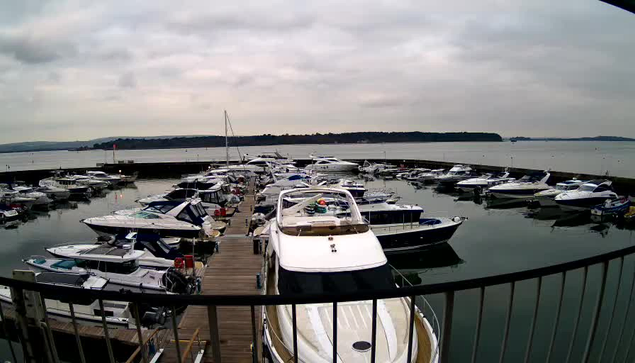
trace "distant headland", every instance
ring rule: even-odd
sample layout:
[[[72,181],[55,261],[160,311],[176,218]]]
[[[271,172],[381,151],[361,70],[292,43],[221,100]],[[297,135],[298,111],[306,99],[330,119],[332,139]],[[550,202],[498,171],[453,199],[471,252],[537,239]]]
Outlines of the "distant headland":
[[[321,133],[298,135],[285,134],[281,135],[275,135],[269,134],[249,136],[235,136],[229,137],[230,146],[255,146],[297,144],[335,144],[368,143],[432,142],[500,142],[504,139],[497,133],[467,132],[433,133],[427,132],[354,132],[350,133]],[[155,138],[122,138],[94,144],[93,149],[112,149],[114,144],[119,149],[157,149],[180,148],[215,147],[225,147],[225,136],[195,136],[193,137]]]
[[[604,136],[588,137],[566,138],[543,137],[541,138],[516,136],[508,139],[513,142],[520,141],[601,141],[616,142],[631,141],[635,141],[635,138],[631,138],[614,136]]]

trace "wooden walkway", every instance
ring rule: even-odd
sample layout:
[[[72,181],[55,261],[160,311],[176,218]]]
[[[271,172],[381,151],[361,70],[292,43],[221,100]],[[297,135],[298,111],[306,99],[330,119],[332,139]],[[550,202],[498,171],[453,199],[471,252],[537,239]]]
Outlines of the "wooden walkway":
[[[256,286],[256,275],[262,272],[263,259],[261,255],[253,253],[252,237],[247,236],[248,228],[246,221],[250,221],[254,204],[254,180],[249,183],[249,191],[244,200],[240,205],[237,212],[231,217],[231,222],[220,241],[219,252],[210,257],[202,278],[202,294],[210,295],[219,294],[245,295],[262,293]],[[222,362],[252,362],[252,332],[250,307],[217,307],[221,354]],[[179,338],[182,355],[187,344],[196,330],[200,328],[200,339],[209,342],[210,336],[208,321],[207,307],[191,306],[186,309],[179,325]],[[170,341],[166,346],[165,356],[159,361],[164,362],[172,362],[177,361],[174,342]],[[256,312],[257,334],[259,340],[261,335],[261,312],[258,306]],[[207,344],[204,362],[213,362],[213,354],[211,346]],[[258,342],[258,353],[261,354],[261,346]]]

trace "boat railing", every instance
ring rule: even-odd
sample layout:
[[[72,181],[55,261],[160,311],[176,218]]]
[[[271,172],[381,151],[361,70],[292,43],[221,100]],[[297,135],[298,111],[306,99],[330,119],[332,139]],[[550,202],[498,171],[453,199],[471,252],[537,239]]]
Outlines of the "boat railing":
[[[102,332],[110,361],[115,362],[104,309],[104,301],[117,301],[170,307],[172,311],[185,306],[205,306],[207,311],[207,319],[201,319],[201,329],[208,337],[215,362],[221,362],[221,330],[219,330],[217,307],[250,307],[252,311],[250,325],[246,320],[244,326],[252,332],[254,361],[260,361],[258,331],[260,322],[254,313],[256,307],[286,305],[291,305],[292,321],[296,322],[296,307],[305,304],[332,304],[336,315],[338,304],[355,301],[372,301],[371,340],[370,363],[375,361],[374,347],[377,339],[378,301],[383,299],[408,298],[411,304],[410,333],[415,322],[415,303],[423,308],[439,336],[438,361],[450,363],[453,355],[462,355],[461,361],[477,362],[477,358],[492,354],[491,346],[500,347],[496,354],[501,362],[524,354],[524,358],[513,361],[555,361],[598,362],[628,361],[634,353],[630,347],[635,344],[634,307],[635,275],[633,271],[635,255],[635,245],[620,249],[567,262],[502,274],[443,282],[414,285],[404,282],[401,288],[367,290],[322,294],[251,295],[176,295],[81,289],[37,283],[0,276],[0,285],[11,287],[13,300],[12,319],[6,319],[0,305],[0,329],[15,331],[27,357],[26,361],[34,361],[33,339],[29,339],[29,334],[40,334],[52,344],[34,354],[55,356],[60,349],[56,349],[59,339],[51,341],[50,325],[44,320],[33,320],[26,312],[25,295],[68,302],[78,347],[82,351],[76,319],[70,306],[89,300],[98,302],[102,308],[98,310],[104,328]],[[491,328],[490,315],[492,305],[486,305],[486,301],[504,312],[502,335],[485,333]],[[465,336],[468,324],[474,324],[472,341],[461,347],[459,352],[450,348],[457,332]],[[465,316],[465,301],[475,302],[474,314],[468,314],[471,320],[454,321],[454,307],[461,305],[461,315]],[[177,318],[171,315],[173,342],[180,342]],[[522,316],[528,323],[519,325],[517,311],[522,308],[528,311]],[[296,362],[298,355],[297,342],[289,351]],[[40,330],[26,329],[26,322],[39,324]],[[485,293],[497,292],[497,299],[485,299]],[[135,326],[142,326],[138,314],[134,314]],[[337,344],[337,324],[333,324],[333,337]],[[292,337],[298,337],[297,325],[293,323]],[[432,306],[441,314],[437,320],[432,313]],[[138,327],[137,334],[142,338],[142,330]],[[453,326],[460,329],[453,334]],[[412,355],[412,343],[408,348]],[[90,354],[101,354],[95,350]]]

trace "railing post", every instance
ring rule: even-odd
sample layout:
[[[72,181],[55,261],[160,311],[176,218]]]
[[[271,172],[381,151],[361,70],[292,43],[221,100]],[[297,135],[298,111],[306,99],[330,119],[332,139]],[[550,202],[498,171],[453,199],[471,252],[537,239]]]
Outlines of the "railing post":
[[[36,361],[28,332],[28,323],[24,298],[24,291],[19,288],[11,288],[11,294],[16,313],[16,317],[18,324],[18,329],[19,339],[21,343],[25,362],[31,362],[35,363]]]
[[[633,277],[631,283],[630,290],[628,294],[628,297],[626,309],[624,316],[624,319],[622,323],[618,337],[617,344],[611,359],[610,362],[616,362],[616,357],[619,351],[623,337],[624,330],[625,330],[628,319],[629,314],[633,299],[633,293],[635,286],[635,266],[634,271],[632,275]]]
[[[559,300],[558,306],[556,311],[556,315],[554,319],[554,326],[552,332],[549,346],[547,356],[544,363],[550,363],[550,358],[553,352],[554,343],[557,335],[558,328],[560,315],[563,301],[565,284],[566,284],[566,278],[567,274],[565,271],[562,275],[561,283],[560,287]]]
[[[618,301],[622,283],[621,284],[622,279],[624,263],[624,257],[621,257],[619,270],[618,277],[618,285],[616,290],[615,297],[611,311],[611,315],[609,319],[608,326],[602,343],[601,348],[599,355],[599,363],[602,360],[611,329]]]
[[[338,326],[337,328],[338,321],[337,312],[338,308],[338,304],[336,300],[333,303],[333,354],[332,352],[333,358],[333,363],[337,363],[337,334]]]
[[[445,305],[443,321],[442,336],[441,341],[441,363],[448,363],[450,360],[451,326],[452,327],[454,300],[455,291],[450,291],[445,293],[445,299],[446,297]]]
[[[582,288],[579,306],[578,305],[578,310],[577,317],[574,324],[572,332],[572,336],[568,351],[566,358],[565,363],[568,363],[570,359],[574,345],[577,331],[577,327],[578,327],[583,306],[584,298],[586,290],[586,285],[588,274],[588,266],[584,268],[584,272],[582,284]]]
[[[376,359],[376,346],[377,324],[377,306],[378,302],[377,299],[373,299],[372,302],[372,319],[371,342],[371,356],[370,361],[371,363],[375,363]]]
[[[219,337],[218,322],[217,307],[213,305],[207,306],[208,316],[208,323],[210,331],[210,338],[214,362],[217,363],[221,363],[220,336]]]
[[[257,338],[256,325],[255,310],[255,306],[251,304],[251,314],[252,336],[252,344],[253,348],[252,353],[252,361],[255,363],[259,362],[258,361],[258,349]]]
[[[292,306],[292,323],[293,345],[293,358],[295,363],[298,363],[298,357],[297,336],[297,319],[296,306],[294,303]]]
[[[106,320],[103,300],[99,298],[99,305],[101,313],[102,323],[106,345],[107,347],[109,358],[110,363],[116,363],[109,335],[108,326]]]
[[[532,317],[532,321],[529,336],[524,362],[524,363],[528,363],[531,355],[532,346],[535,330],[541,296],[542,276],[538,278],[537,287],[536,297],[536,301]]]
[[[40,302],[43,309],[42,313],[45,327],[45,332],[49,347],[50,353],[52,357],[53,362],[58,363],[59,361],[58,354],[53,335],[51,330],[46,307],[45,300],[39,293],[35,294],[40,298]]]
[[[76,340],[76,342],[81,363],[86,363],[86,362],[81,341],[81,337],[80,337],[77,325],[74,309],[74,307],[72,303],[68,303],[71,316],[72,323]]]
[[[415,318],[416,302],[416,296],[411,296],[410,307],[409,327],[408,334],[408,343],[407,348],[408,346],[407,361],[405,362],[412,362],[412,345],[415,326],[414,325]]]
[[[511,317],[513,309],[513,305],[515,288],[515,282],[511,282],[508,307],[507,310],[505,327],[502,344],[501,345],[501,351],[499,361],[499,363],[503,363],[506,351],[507,342],[509,334],[509,330],[511,321]]]
[[[2,304],[0,304],[0,320],[2,320],[2,327],[4,335],[9,346],[10,351],[14,362],[18,362],[13,345],[9,336],[8,329],[7,331],[6,325],[7,321],[6,321],[2,307]]]
[[[172,323],[173,333],[175,340],[175,346],[177,357],[177,362],[180,363],[182,362],[182,358],[180,348],[180,343],[178,331],[178,326],[176,320],[176,307],[173,306],[172,309],[171,317]]]
[[[483,310],[484,303],[485,287],[481,287],[479,293],[479,306],[477,314],[477,318],[473,348],[471,363],[475,363],[477,358],[479,342],[480,342],[480,330],[482,322]]]
[[[605,261],[602,266],[602,276],[601,281],[600,290],[598,294],[589,330],[589,334],[584,352],[583,357],[581,362],[587,363],[589,361],[590,353],[595,338],[595,334],[597,329],[598,321],[602,306],[605,290],[606,285],[607,273],[609,265],[609,261]]]
[[[139,349],[142,355],[142,361],[146,363],[148,362],[148,358],[146,349],[145,348],[145,344],[143,340],[143,336],[141,330],[141,320],[138,305],[136,302],[132,304],[134,309],[135,315],[135,322],[139,344]]]

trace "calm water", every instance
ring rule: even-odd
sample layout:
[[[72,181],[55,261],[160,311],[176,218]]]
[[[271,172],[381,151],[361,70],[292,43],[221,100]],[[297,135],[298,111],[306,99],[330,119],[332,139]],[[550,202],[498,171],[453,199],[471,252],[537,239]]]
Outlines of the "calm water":
[[[458,200],[457,196],[439,193],[431,189],[417,189],[402,181],[367,181],[367,187],[392,189],[402,196],[401,202],[422,205],[428,216],[464,216],[469,218],[457,232],[448,245],[429,251],[404,255],[398,258],[391,258],[391,262],[415,283],[429,283],[478,277],[510,272],[563,262],[632,245],[635,240],[634,231],[608,223],[602,224],[592,223],[589,218],[559,213],[556,208],[531,214],[526,207],[510,205],[492,206],[484,202],[476,203],[472,200]],[[8,276],[14,268],[24,268],[21,259],[38,254],[45,254],[44,247],[72,241],[91,241],[97,235],[78,221],[83,218],[106,214],[115,210],[137,206],[135,200],[146,195],[159,193],[169,188],[176,180],[139,180],[135,187],[111,191],[100,197],[59,207],[55,210],[33,214],[29,221],[10,229],[0,228],[0,252],[3,256],[0,273]],[[482,337],[479,354],[480,361],[498,360],[503,333],[509,286],[488,288],[486,295]],[[535,300],[536,281],[517,283],[506,362],[522,361],[529,330],[529,323]],[[456,297],[453,342],[453,362],[469,362],[474,333],[478,295],[477,291],[459,292]],[[558,295],[559,277],[548,277],[543,283],[539,316],[531,361],[545,360]],[[568,274],[564,304],[554,361],[562,361],[566,355],[580,294],[581,272]],[[585,313],[591,311],[597,291],[599,269],[593,268],[590,275],[584,306]],[[583,333],[590,322],[585,318],[581,322],[571,361],[579,361],[586,337]],[[623,321],[624,304],[620,302],[617,309],[618,318],[614,324],[608,350],[611,354],[614,348],[615,332]],[[624,284],[629,287],[633,277],[633,259],[627,259],[624,268]],[[443,298],[431,295],[430,300],[440,320],[443,314]],[[607,286],[607,301],[612,302],[616,286],[614,277]],[[626,338],[630,338],[635,320],[629,318]],[[608,312],[604,309],[600,327],[605,329]],[[0,347],[0,359],[9,359],[8,352]],[[617,265],[613,264],[610,270],[611,276],[616,277]],[[624,286],[621,301],[626,299]],[[625,354],[623,349],[618,358]]]
[[[537,142],[461,143],[414,143],[311,145],[280,145],[268,147],[240,147],[241,153],[255,155],[264,150],[277,150],[283,154],[296,158],[307,158],[310,153],[328,154],[343,158],[363,159],[367,158],[418,159],[518,167],[598,174],[610,173],[615,176],[635,177],[635,165],[632,160],[635,155],[635,142]],[[55,168],[94,167],[97,163],[112,162],[113,158],[112,151],[94,150],[79,152],[61,151],[45,152],[0,154],[0,170],[50,169]],[[142,150],[121,150],[116,153],[117,160],[133,160],[137,162],[176,161],[219,161],[225,158],[225,148],[199,148],[194,149]],[[231,158],[238,158],[237,149],[231,148]]]

